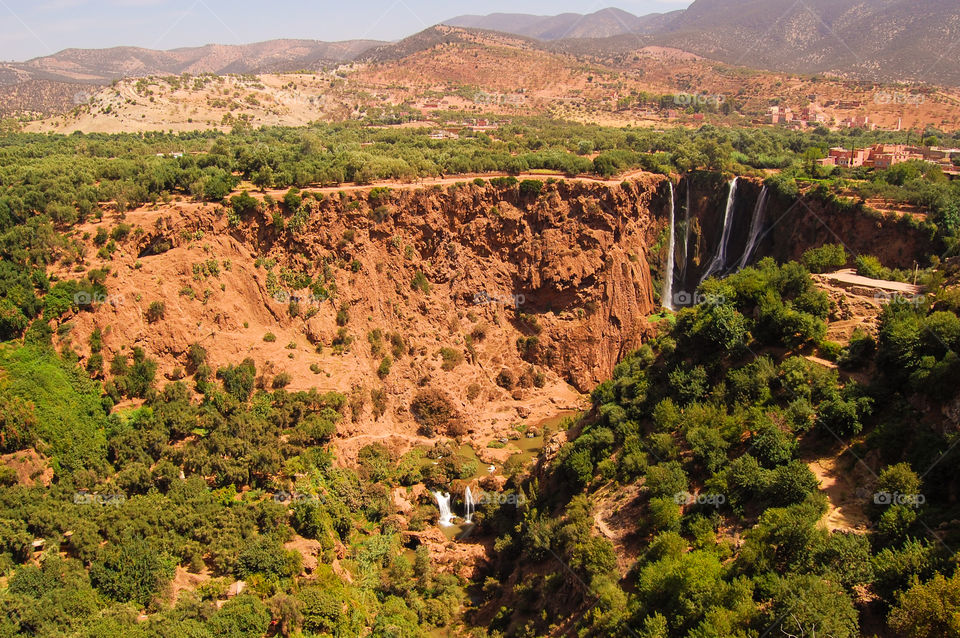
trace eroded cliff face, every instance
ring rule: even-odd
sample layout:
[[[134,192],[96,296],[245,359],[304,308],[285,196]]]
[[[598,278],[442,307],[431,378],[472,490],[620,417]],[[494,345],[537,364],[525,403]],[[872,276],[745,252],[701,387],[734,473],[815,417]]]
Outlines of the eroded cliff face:
[[[489,185],[328,192],[306,197],[300,214],[275,204],[233,219],[221,206],[176,203],[130,212],[125,221],[136,229],[108,264],[89,258],[86,267],[109,266],[111,301],[73,316],[69,340],[82,358],[88,357],[87,337],[96,326],[104,331],[104,360],[130,346],[139,346],[160,362],[160,371],[168,380],[183,376],[188,345],[198,343],[207,349],[212,368],[251,357],[255,362],[266,388],[277,373],[290,374],[289,389],[338,390],[355,399],[353,417],[340,434],[362,445],[373,439],[402,446],[418,438],[418,425],[408,409],[418,390],[437,390],[449,400],[466,435],[485,442],[527,419],[532,422],[581,405],[584,393],[609,376],[618,359],[652,332],[646,318],[656,310],[648,256],[648,236],[659,221],[649,211],[660,203],[665,176],[642,175],[626,183],[571,180],[545,184],[540,195]],[[146,311],[154,300],[165,303],[164,318],[149,322]],[[394,362],[386,375],[377,369],[388,354]],[[371,401],[371,391],[382,392],[386,402]],[[389,340],[394,334],[403,344],[398,350]]]

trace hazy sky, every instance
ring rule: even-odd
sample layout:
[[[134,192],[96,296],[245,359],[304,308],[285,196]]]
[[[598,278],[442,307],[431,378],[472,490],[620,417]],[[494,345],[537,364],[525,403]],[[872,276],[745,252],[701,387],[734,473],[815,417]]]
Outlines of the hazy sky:
[[[128,45],[165,49],[214,43],[237,44],[286,37],[324,40],[367,39],[396,40],[458,15],[513,12],[549,15],[565,12],[590,13],[612,5],[638,15],[684,8],[693,0],[489,0],[482,2],[455,0],[313,0],[0,0],[0,60],[22,60],[52,53],[70,47],[95,48]]]

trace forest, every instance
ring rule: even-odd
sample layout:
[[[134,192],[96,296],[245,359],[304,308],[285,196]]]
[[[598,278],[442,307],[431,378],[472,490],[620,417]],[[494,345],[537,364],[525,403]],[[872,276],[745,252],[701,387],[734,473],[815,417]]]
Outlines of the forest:
[[[662,335],[622,360],[609,380],[593,391],[593,414],[543,475],[525,484],[531,500],[525,511],[499,510],[484,520],[496,530],[498,552],[487,605],[493,627],[510,635],[552,635],[559,629],[589,636],[637,635],[649,638],[790,635],[868,636],[884,626],[891,636],[927,637],[956,635],[960,598],[960,574],[956,574],[958,455],[940,407],[955,400],[960,368],[960,294],[942,289],[923,303],[893,302],[883,310],[878,338],[859,333],[843,349],[823,340],[828,301],[801,264],[764,261],[722,281],[708,280],[700,290],[712,302],[683,310],[666,320]],[[834,454],[866,469],[874,486],[860,497],[871,521],[868,533],[824,527],[828,503],[805,459]],[[636,485],[643,503],[632,539],[636,560],[618,574],[618,547],[592,533],[597,497],[611,490],[624,491]],[[835,371],[808,359],[811,352],[834,359],[840,367]],[[502,600],[522,601],[519,607],[503,605]],[[877,459],[877,471],[863,459]]]

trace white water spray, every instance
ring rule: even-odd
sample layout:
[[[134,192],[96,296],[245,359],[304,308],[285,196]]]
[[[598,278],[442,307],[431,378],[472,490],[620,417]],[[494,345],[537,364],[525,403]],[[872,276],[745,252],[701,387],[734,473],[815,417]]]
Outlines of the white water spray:
[[[701,278],[701,283],[716,272],[724,268],[726,261],[726,252],[732,225],[733,212],[738,181],[736,176],[730,183],[720,242],[717,252],[713,260]]]
[[[464,498],[465,504],[465,515],[464,519],[466,523],[472,523],[472,519],[475,509],[476,502],[473,496],[469,486],[465,490]]]
[[[741,270],[745,268],[749,262],[755,249],[765,219],[766,205],[769,193],[767,186],[764,185],[758,198],[756,206],[753,215],[748,241],[738,267]]]
[[[453,517],[450,506],[451,501],[451,497],[449,493],[445,494],[438,490],[432,493],[437,503],[440,512],[439,525],[443,527],[448,527],[453,525],[452,521]]]
[[[662,303],[663,307],[673,311],[673,282],[675,267],[675,205],[674,188],[671,180],[669,183],[669,192],[670,196],[669,213],[669,240],[666,272],[664,276],[664,282],[662,294]]]

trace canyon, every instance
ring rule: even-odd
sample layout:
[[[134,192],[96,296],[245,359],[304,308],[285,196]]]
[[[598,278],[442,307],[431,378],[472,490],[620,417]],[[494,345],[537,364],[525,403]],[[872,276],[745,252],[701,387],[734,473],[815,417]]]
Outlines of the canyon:
[[[441,180],[432,185],[400,184],[304,190],[302,210],[294,215],[283,202],[283,192],[260,193],[257,207],[238,216],[225,206],[184,201],[161,203],[79,226],[74,234],[89,255],[53,274],[65,279],[80,269],[108,268],[108,300],[81,308],[57,338],[86,358],[89,334],[102,330],[106,360],[135,346],[159,362],[159,374],[168,380],[184,379],[191,343],[205,347],[212,369],[249,358],[256,363],[259,387],[343,392],[351,402],[351,419],[340,426],[336,443],[342,462],[350,463],[362,446],[378,441],[398,453],[439,436],[455,437],[474,446],[484,463],[503,463],[510,453],[486,445],[515,435],[517,428],[585,407],[588,392],[609,375],[620,359],[655,334],[659,306],[691,306],[704,275],[726,275],[766,256],[786,262],[823,243],[842,243],[852,255],[873,254],[892,267],[911,268],[929,248],[929,238],[899,217],[874,215],[822,199],[812,192],[784,196],[750,175],[736,179],[707,171],[672,177],[640,172],[621,180],[536,178],[521,174],[519,182]],[[95,257],[94,234],[124,224],[130,233],[109,259]],[[429,398],[444,414],[426,428],[417,402]],[[162,319],[150,318],[149,306],[161,300],[166,308]]]

